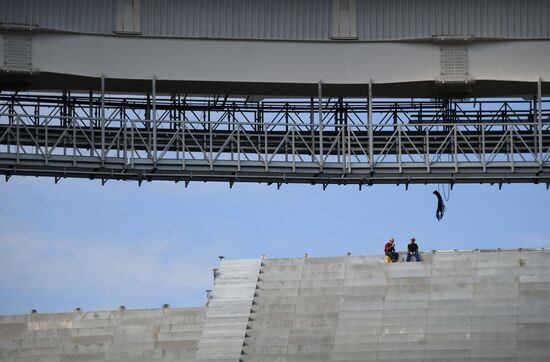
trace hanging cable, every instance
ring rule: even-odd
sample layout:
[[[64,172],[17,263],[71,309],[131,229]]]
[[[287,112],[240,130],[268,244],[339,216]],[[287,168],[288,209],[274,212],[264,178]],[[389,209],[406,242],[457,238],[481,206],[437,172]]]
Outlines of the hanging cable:
[[[444,202],[448,202],[450,197],[451,189],[450,185],[444,184],[443,185],[442,183],[441,188],[443,195],[443,199],[446,201]],[[438,185],[438,192],[439,190],[439,183]]]

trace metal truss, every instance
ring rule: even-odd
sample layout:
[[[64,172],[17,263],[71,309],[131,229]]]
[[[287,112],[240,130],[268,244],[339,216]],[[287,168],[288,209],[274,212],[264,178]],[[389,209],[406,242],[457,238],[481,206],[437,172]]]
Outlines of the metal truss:
[[[550,100],[541,99],[540,95],[533,100],[391,100],[319,98],[305,99],[251,99],[223,96],[191,97],[182,95],[156,96],[154,89],[150,94],[125,96],[101,92],[48,94],[5,92],[0,94],[0,172],[8,178],[12,175],[52,176],[57,180],[67,177],[99,179],[105,182],[110,179],[146,181],[156,180],[191,181],[260,182],[280,185],[290,183],[371,185],[378,183],[408,184],[417,183],[550,183]]]

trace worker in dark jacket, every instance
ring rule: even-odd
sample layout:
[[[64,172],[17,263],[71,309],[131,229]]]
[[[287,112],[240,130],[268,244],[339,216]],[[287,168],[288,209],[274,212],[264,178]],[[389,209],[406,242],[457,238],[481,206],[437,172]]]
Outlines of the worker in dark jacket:
[[[421,261],[420,260],[420,256],[418,250],[418,246],[415,241],[415,237],[413,237],[410,239],[410,243],[407,248],[408,250],[406,262],[410,262],[412,256],[415,256],[417,262]]]
[[[384,249],[385,253],[386,256],[390,257],[391,261],[394,262],[398,261],[399,257],[399,254],[396,252],[395,251],[394,239],[392,237],[385,245]]]

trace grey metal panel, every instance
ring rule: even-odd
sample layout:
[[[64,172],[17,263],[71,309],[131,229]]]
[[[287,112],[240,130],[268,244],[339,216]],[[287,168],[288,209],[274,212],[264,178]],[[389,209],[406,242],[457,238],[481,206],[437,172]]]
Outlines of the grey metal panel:
[[[6,35],[3,37],[2,46],[3,62],[0,63],[0,67],[7,71],[30,72],[32,69],[32,54],[31,37],[24,35]]]
[[[142,3],[142,31],[144,35],[155,36],[166,36],[200,38],[272,39],[305,40],[314,40],[329,39],[330,13],[330,0],[283,0],[277,1],[259,0],[145,0]]]
[[[544,0],[357,0],[357,23],[358,39],[369,41],[415,39],[430,38],[434,35],[468,35],[480,37],[522,39],[550,37],[550,3]],[[332,12],[332,0],[142,0],[141,5],[142,35],[198,38],[302,40],[330,40]],[[36,24],[43,29],[76,32],[110,34],[115,28],[117,2],[113,0],[1,0],[0,5],[0,23]]]
[[[0,23],[11,24],[26,24],[38,26],[38,28],[72,32],[95,33],[111,33],[115,30],[116,10],[116,1],[107,0],[3,0],[0,3]]]
[[[329,40],[330,14],[330,0],[304,0],[300,1],[288,0],[277,1],[261,0],[142,0],[141,5],[141,33],[146,36],[160,36],[198,38],[275,39],[308,40]],[[3,0],[0,4],[0,22],[12,24],[31,24],[43,29],[90,33],[110,34],[115,30],[117,2],[112,0]]]
[[[430,38],[435,35],[457,36],[462,35],[478,37],[523,39],[528,38],[548,38],[550,34],[550,6],[548,1],[544,0],[464,0],[460,1],[452,0],[358,0],[357,5],[359,40],[389,40]]]

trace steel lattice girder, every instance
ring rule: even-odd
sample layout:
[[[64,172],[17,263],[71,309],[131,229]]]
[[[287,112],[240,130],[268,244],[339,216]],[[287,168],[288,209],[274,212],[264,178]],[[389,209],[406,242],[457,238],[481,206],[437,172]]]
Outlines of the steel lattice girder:
[[[275,100],[254,101],[227,97],[192,98],[179,96],[157,97],[151,95],[127,97],[102,97],[99,93],[49,95],[12,93],[0,95],[0,172],[4,174],[112,179],[188,181],[192,180],[241,181],[274,183],[367,184],[381,183],[550,182],[550,110],[547,101],[536,102],[487,100],[481,101],[429,101],[407,100],[371,102],[345,99]]]

